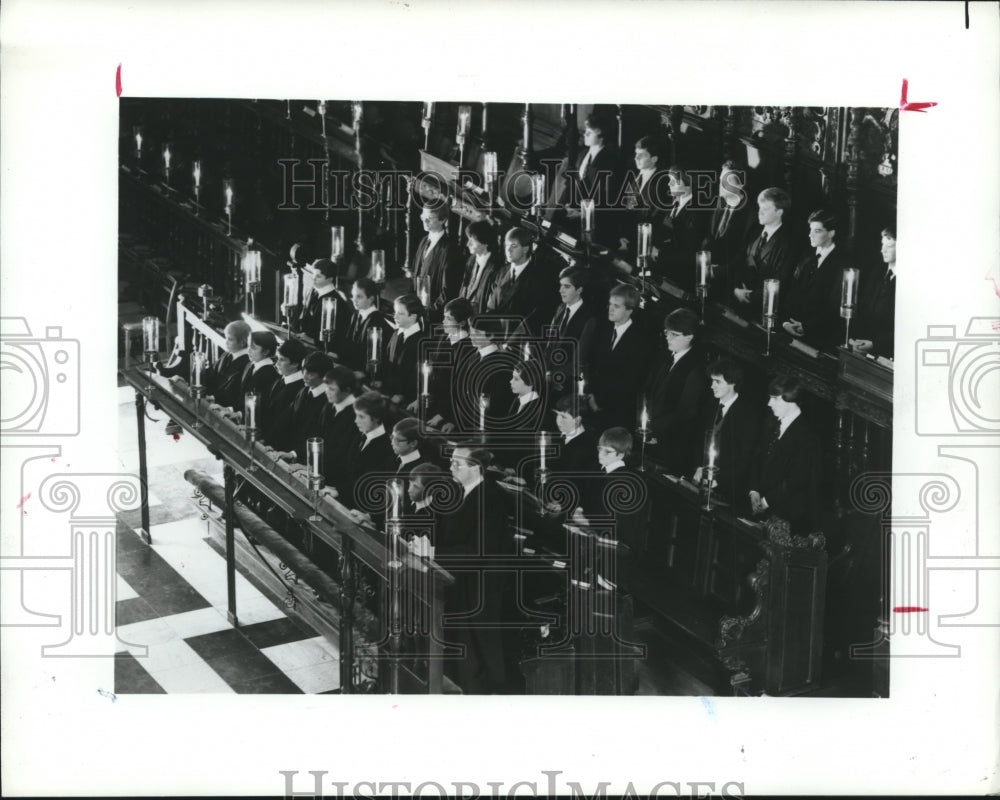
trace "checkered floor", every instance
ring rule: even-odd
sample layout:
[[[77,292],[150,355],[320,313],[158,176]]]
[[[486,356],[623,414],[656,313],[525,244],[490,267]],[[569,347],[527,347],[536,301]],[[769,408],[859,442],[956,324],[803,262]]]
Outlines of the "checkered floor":
[[[139,510],[121,515],[118,526],[118,588],[116,614],[119,639],[124,642],[116,656],[115,693],[329,693],[340,685],[337,648],[308,627],[292,619],[241,576],[237,574],[237,612],[240,624],[236,629],[227,621],[225,560],[211,545],[206,525],[192,499],[192,486],[182,479],[185,469],[197,468],[221,475],[221,464],[190,436],[171,437],[164,434],[165,417],[152,410],[157,422],[146,421],[152,546],[146,545],[135,531],[139,526]],[[119,398],[119,442],[123,471],[139,470],[133,390],[122,387]]]

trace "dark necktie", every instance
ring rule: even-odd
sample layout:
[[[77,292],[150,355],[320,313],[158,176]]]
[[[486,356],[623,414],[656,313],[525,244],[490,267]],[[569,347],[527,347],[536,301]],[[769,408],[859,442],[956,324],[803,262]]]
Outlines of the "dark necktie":
[[[613,351],[619,339],[618,329],[614,328],[612,333],[611,348]]]
[[[716,415],[713,424],[713,429],[717,432],[721,427],[723,422],[724,416],[724,406],[720,403],[718,407]]]
[[[559,338],[564,335],[569,319],[569,310],[567,306],[562,305],[557,316],[557,327]]]
[[[727,204],[722,213],[717,230],[716,238],[720,238],[725,235],[731,218],[732,208]]]
[[[767,243],[769,236],[766,230],[762,232],[761,237],[761,241],[762,245]]]

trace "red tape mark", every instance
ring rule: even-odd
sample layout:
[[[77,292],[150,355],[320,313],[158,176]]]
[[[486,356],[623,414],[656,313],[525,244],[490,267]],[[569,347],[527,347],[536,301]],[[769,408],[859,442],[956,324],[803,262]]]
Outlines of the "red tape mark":
[[[23,505],[31,496],[31,492],[28,493],[28,494],[21,498],[20,502],[16,505],[16,509],[20,509]]]
[[[903,111],[915,111],[925,113],[926,109],[937,105],[937,102],[911,102],[907,100],[908,90],[908,80],[904,78],[902,81],[902,87],[900,104],[899,108]]]
[[[116,72],[116,93],[119,98],[122,94],[121,71],[121,64],[118,64]]]
[[[180,437],[181,438],[179,433],[173,433],[172,435],[173,439],[175,442],[180,441]]]
[[[923,607],[911,606],[899,606],[893,608],[894,613],[905,613],[926,612],[930,610]]]

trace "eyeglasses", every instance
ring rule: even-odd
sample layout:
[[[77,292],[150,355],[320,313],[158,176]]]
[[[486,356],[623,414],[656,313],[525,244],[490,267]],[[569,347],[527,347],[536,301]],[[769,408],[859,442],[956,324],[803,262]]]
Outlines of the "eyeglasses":
[[[604,446],[598,446],[598,452],[610,454],[613,454],[617,452],[615,448]]]
[[[663,336],[668,339],[672,339],[688,335],[690,334],[683,334],[679,332],[670,330],[664,330]]]

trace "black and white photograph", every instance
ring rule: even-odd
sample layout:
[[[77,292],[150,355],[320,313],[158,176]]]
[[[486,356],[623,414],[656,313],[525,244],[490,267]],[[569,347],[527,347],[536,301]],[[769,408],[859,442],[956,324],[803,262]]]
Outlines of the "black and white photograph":
[[[5,796],[712,796],[996,793],[1000,567],[1000,279],[996,189],[1000,20],[996,3],[677,0],[448,4],[433,0],[260,4],[8,1],[0,15],[0,674]]]

